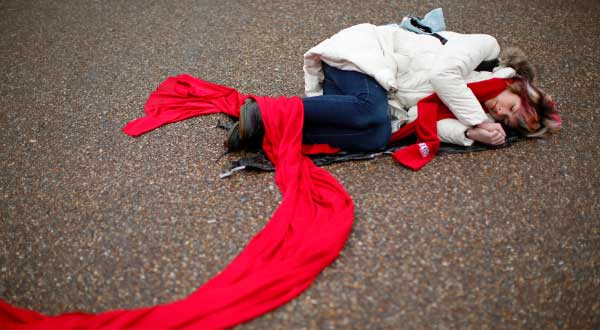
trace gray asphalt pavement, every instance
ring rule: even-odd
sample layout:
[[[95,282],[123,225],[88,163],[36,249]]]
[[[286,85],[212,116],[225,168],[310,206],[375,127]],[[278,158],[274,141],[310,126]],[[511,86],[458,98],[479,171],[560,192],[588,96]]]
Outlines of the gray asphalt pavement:
[[[242,154],[231,154],[217,161],[226,132],[209,127],[227,118],[222,115],[199,117],[164,127],[138,138],[130,138],[119,130],[126,122],[141,116],[146,97],[166,76],[185,73],[259,95],[302,95],[302,53],[342,28],[364,22],[379,24],[398,22],[405,13],[423,14],[436,7],[444,7],[448,29],[460,32],[493,34],[503,46],[520,45],[538,69],[541,86],[552,94],[564,119],[564,131],[548,139],[527,141],[503,150],[439,157],[417,173],[401,167],[390,158],[338,164],[326,167],[354,197],[356,208],[354,228],[339,259],[326,269],[306,292],[283,307],[238,327],[244,329],[595,329],[600,325],[600,119],[598,96],[600,72],[600,15],[596,1],[355,1],[3,1],[0,12],[0,298],[17,305],[52,314],[75,310],[98,312],[110,309],[139,307],[181,299],[224,268],[266,222],[281,200],[272,173],[247,172],[222,180],[217,176]]]

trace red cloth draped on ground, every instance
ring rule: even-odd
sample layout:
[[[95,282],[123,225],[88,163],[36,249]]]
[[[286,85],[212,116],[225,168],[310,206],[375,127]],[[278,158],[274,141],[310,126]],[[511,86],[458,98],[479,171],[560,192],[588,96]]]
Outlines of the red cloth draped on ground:
[[[294,298],[309,286],[322,270],[338,256],[350,232],[353,220],[353,201],[341,185],[326,171],[315,166],[301,151],[303,110],[301,98],[279,98],[255,97],[260,107],[266,130],[263,148],[276,167],[275,179],[282,194],[282,202],[267,224],[223,271],[183,300],[161,305],[131,310],[116,310],[98,314],[72,313],[50,316],[12,306],[0,299],[0,329],[220,329],[230,327],[263,314]],[[219,112],[238,115],[239,107],[246,97],[233,89],[213,84],[185,75],[164,81],[150,97],[145,107],[147,116],[127,124],[123,131],[131,135],[138,135],[165,124],[194,116]]]
[[[418,115],[416,120],[404,126],[398,131],[393,134],[390,140],[392,142],[398,141],[411,135],[416,134],[417,138],[417,143],[398,150],[392,155],[398,162],[414,170],[418,170],[428,163],[434,157],[438,150],[440,145],[440,140],[437,133],[437,121],[443,119],[455,117],[436,94],[432,94],[417,103],[417,107]],[[498,78],[491,79],[468,84],[469,88],[481,103],[496,96],[506,89],[507,85],[511,81]]]

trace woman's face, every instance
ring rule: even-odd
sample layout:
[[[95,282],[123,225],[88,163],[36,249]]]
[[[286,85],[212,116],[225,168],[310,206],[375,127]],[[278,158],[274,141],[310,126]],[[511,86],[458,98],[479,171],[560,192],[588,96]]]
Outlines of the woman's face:
[[[516,128],[519,126],[518,118],[518,114],[521,109],[521,99],[518,95],[507,89],[506,89],[495,98],[489,100],[484,103],[490,114],[495,120],[509,127]]]

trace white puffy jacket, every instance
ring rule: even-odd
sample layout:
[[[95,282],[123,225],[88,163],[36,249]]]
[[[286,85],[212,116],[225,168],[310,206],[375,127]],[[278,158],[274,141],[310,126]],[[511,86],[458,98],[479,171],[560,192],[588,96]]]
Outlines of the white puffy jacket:
[[[493,119],[485,113],[480,104],[466,84],[472,82],[489,79],[493,77],[509,78],[515,75],[513,68],[496,68],[494,72],[477,72],[473,70],[483,61],[495,59],[499,56],[500,49],[496,39],[491,36],[482,34],[461,34],[447,31],[438,33],[449,41],[444,46],[437,38],[427,35],[412,33],[393,25],[379,26],[365,23],[348,28],[341,31],[312,48],[304,56],[305,92],[307,96],[322,95],[323,74],[321,60],[338,69],[359,71],[375,78],[388,92],[389,113],[392,120],[392,132],[396,131],[404,124],[417,118],[416,104],[419,100],[435,92],[458,119],[446,119],[438,121],[438,135],[443,142],[467,146],[472,144],[473,140],[466,138],[464,133],[467,128]]]

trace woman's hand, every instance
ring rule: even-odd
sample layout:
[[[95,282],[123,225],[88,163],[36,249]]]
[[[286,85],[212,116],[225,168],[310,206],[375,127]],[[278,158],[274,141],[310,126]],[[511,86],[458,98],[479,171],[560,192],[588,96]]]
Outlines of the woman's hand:
[[[499,123],[489,123],[485,122],[474,127],[468,129],[466,133],[467,137],[474,140],[485,144],[494,145],[501,145],[505,143],[506,134],[502,127]]]
[[[480,128],[482,128],[489,131],[497,131],[504,137],[506,137],[506,134],[501,124],[500,123],[492,122],[484,122],[480,124],[475,126],[475,127]]]

